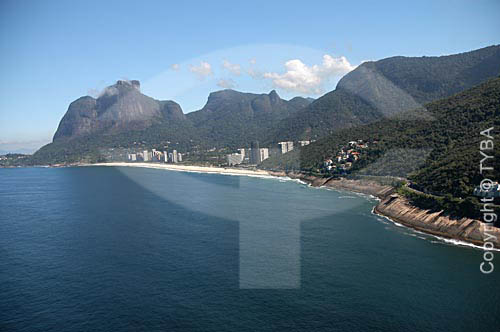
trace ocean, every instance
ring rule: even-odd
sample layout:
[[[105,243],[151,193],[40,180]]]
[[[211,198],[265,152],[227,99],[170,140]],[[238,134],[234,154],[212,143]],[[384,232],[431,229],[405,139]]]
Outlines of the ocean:
[[[500,260],[496,257],[497,270],[488,275],[481,274],[482,250],[457,246],[397,225],[371,212],[376,200],[362,195],[310,187],[294,180],[181,172],[131,167],[0,168],[0,331],[448,331],[497,331],[500,327]]]

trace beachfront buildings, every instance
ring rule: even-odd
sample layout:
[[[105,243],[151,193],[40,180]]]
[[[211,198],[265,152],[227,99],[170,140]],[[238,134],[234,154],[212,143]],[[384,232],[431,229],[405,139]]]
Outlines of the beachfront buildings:
[[[135,162],[139,161],[146,162],[156,162],[175,163],[182,162],[183,158],[182,154],[176,151],[177,150],[173,150],[169,154],[168,151],[159,151],[153,148],[152,151],[144,150],[141,152],[130,153],[130,151],[126,153],[126,160],[129,162]]]
[[[242,163],[244,159],[244,154],[238,153],[232,153],[234,154],[229,154],[226,156],[228,165],[231,166],[238,165]]]
[[[250,164],[259,164],[262,160],[260,159],[260,155],[259,148],[260,150],[259,142],[255,141],[257,142],[252,142],[250,150],[250,154],[249,159]]]
[[[284,154],[288,152],[293,150],[294,146],[292,141],[285,141],[283,142],[279,142],[278,145],[278,151],[282,154]]]
[[[267,148],[260,148],[259,150],[260,158],[260,162],[264,161],[265,159],[269,158],[269,149]]]

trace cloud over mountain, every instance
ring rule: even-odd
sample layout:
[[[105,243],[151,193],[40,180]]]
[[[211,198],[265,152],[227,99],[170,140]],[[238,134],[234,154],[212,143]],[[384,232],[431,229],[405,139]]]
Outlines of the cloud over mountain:
[[[235,81],[231,79],[219,79],[217,82],[217,86],[218,86],[225,89],[233,89],[237,87],[237,85]]]
[[[226,60],[224,60],[223,63],[223,67],[230,72],[235,75],[239,76],[241,73],[241,66],[238,64],[233,64]]]
[[[191,65],[190,66],[190,71],[196,74],[200,79],[204,79],[204,78],[213,74],[211,65],[209,63],[202,61],[201,61],[199,66]]]
[[[264,78],[271,79],[274,86],[291,92],[295,92],[311,94],[319,94],[323,92],[323,84],[332,77],[339,77],[354,69],[356,66],[351,65],[347,59],[343,56],[339,57],[334,57],[324,54],[322,63],[310,66],[306,65],[299,59],[288,60],[284,65],[286,69],[285,73],[267,72],[263,74]]]

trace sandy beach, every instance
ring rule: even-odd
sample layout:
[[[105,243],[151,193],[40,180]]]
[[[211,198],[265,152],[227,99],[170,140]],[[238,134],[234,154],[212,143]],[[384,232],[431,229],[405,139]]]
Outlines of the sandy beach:
[[[261,170],[252,170],[232,168],[212,167],[201,166],[183,165],[164,164],[158,163],[136,163],[116,162],[111,163],[104,163],[86,164],[80,166],[102,166],[117,167],[115,166],[124,167],[137,167],[169,170],[187,172],[209,173],[218,174],[236,175],[249,176],[260,176],[258,177],[267,176],[272,176],[269,172]]]

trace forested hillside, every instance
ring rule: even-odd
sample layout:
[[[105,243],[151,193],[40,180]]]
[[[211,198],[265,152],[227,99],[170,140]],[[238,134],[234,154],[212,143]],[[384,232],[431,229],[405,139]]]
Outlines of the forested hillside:
[[[479,152],[479,143],[483,138],[479,133],[491,127],[496,128],[492,131],[498,143],[500,123],[500,77],[453,96],[427,104],[426,111],[417,109],[416,113],[425,112],[425,116],[410,117],[411,112],[393,119],[386,119],[367,125],[342,130],[301,149],[279,160],[271,158],[263,163],[262,167],[297,169],[309,172],[321,172],[324,159],[335,157],[340,147],[351,141],[360,139],[369,143],[369,148],[361,155],[361,159],[353,164],[350,174],[403,176],[409,178],[416,188],[431,194],[442,195],[451,195],[458,198],[464,198],[472,195],[473,188],[478,185],[483,176],[479,173],[479,161],[483,158]],[[500,153],[498,147],[494,151],[495,171],[490,174],[492,179],[500,179]],[[420,165],[416,170],[411,166]]]

